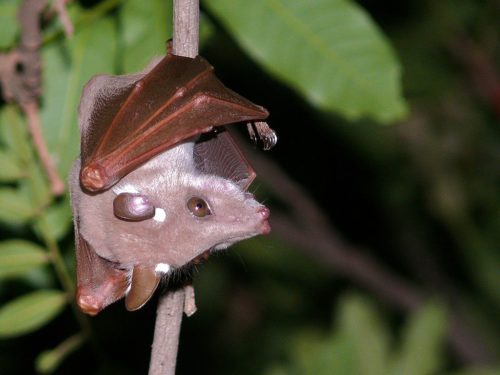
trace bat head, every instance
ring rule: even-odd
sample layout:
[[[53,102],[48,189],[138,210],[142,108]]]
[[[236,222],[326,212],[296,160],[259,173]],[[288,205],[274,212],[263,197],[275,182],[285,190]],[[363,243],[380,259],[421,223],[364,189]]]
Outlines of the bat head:
[[[260,234],[269,234],[269,210],[248,193],[232,181],[218,176],[201,173],[195,168],[192,159],[192,147],[189,143],[177,147],[161,155],[125,177],[122,181],[106,192],[98,195],[84,194],[85,203],[81,205],[81,221],[89,218],[88,222],[81,222],[80,228],[81,233],[101,257],[120,264],[126,268],[138,264],[153,266],[160,264],[167,264],[174,268],[181,267],[208,250],[223,249],[238,241]]]

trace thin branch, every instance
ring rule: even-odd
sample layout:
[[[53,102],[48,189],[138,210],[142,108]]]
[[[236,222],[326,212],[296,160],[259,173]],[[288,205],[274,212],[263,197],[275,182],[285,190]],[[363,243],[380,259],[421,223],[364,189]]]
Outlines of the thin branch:
[[[198,54],[199,24],[199,0],[174,0],[174,7],[173,15],[174,19],[173,28],[173,53],[176,55],[195,58]]]
[[[184,289],[177,290],[168,292],[160,297],[158,305],[153,344],[149,371],[149,375],[175,375],[176,361],[182,316],[184,309]]]
[[[25,113],[34,144],[50,182],[53,195],[61,195],[64,191],[64,184],[58,174],[43,137],[39,118],[38,99],[41,94],[41,61],[39,51],[42,41],[40,26],[40,17],[46,5],[46,0],[25,0],[20,7],[18,13],[18,19],[22,30],[20,42],[16,50],[0,55],[0,82],[5,100],[16,102]]]
[[[73,25],[67,11],[66,6],[67,0],[54,0],[54,4],[53,5],[57,12],[64,29],[67,38],[69,39],[73,36],[74,29]]]
[[[39,156],[41,162],[45,170],[51,186],[52,193],[57,196],[63,194],[65,189],[64,183],[57,172],[57,170],[48,150],[44,140],[41,128],[38,105],[36,101],[30,101],[20,105],[27,118],[29,130],[36,150]]]
[[[179,337],[180,333],[183,312],[185,311],[188,316],[196,311],[193,286],[190,286],[169,291],[160,297],[157,312],[150,364],[149,375],[174,375],[175,371]],[[174,0],[173,9],[173,53],[180,56],[195,57],[198,53],[199,17],[199,0]]]

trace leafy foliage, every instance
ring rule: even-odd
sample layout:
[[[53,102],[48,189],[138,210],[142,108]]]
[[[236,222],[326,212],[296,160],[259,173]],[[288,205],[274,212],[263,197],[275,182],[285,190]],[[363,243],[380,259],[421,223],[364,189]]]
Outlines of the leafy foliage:
[[[13,44],[18,32],[18,26],[16,20],[17,7],[20,2],[17,0],[5,0],[0,3],[0,20],[2,27],[0,30],[0,49],[8,48]]]
[[[285,367],[276,365],[267,373],[271,375],[285,374],[350,375],[393,374],[424,375],[442,373],[442,364],[435,360],[443,346],[446,330],[445,312],[440,308],[430,304],[408,317],[400,343],[394,343],[386,326],[381,322],[379,314],[372,303],[364,297],[352,295],[343,298],[339,307],[337,328],[328,335],[317,332],[304,332],[297,335],[291,345],[291,364]]]
[[[48,263],[48,258],[43,248],[31,242],[20,240],[10,240],[6,241],[0,242],[0,279],[11,277],[20,276],[33,268]]]
[[[212,0],[205,3],[248,51],[273,74],[297,90],[312,103],[326,110],[336,111],[351,119],[368,116],[383,122],[395,121],[405,114],[405,104],[401,97],[400,70],[396,59],[389,45],[365,12],[353,2],[345,0],[327,0],[315,1],[314,5],[300,0],[268,0],[252,1]]]
[[[500,213],[498,161],[499,135],[495,110],[480,89],[476,93],[466,68],[457,63],[456,36],[471,33],[486,56],[497,59],[494,6],[468,0],[424,4],[414,1],[392,7],[367,1],[329,0],[269,0],[247,1],[208,0],[202,2],[201,48],[225,83],[272,110],[271,121],[282,139],[271,157],[324,211],[341,235],[354,244],[371,249],[372,256],[395,274],[403,276],[436,301],[413,312],[398,311],[364,294],[342,294],[356,285],[374,291],[355,277],[357,270],[332,268],[334,260],[315,257],[309,246],[325,239],[314,235],[305,242],[290,243],[286,236],[253,239],[204,265],[196,278],[199,313],[184,324],[178,373],[257,374],[415,374],[491,375],[500,373],[479,357],[477,366],[461,368],[462,359],[449,345],[452,315],[459,312],[478,340],[466,343],[470,351],[482,354],[480,342],[488,346],[491,358],[500,352],[498,313],[500,309],[498,253]],[[28,133],[24,116],[15,105],[1,102],[0,107],[0,367],[2,373],[83,373],[128,374],[143,373],[147,366],[154,314],[154,302],[135,314],[126,314],[119,302],[91,321],[73,308],[74,281],[74,248],[69,197],[54,198]],[[153,58],[164,53],[166,40],[171,34],[171,2],[162,0],[73,1],[68,7],[75,26],[74,38],[65,39],[58,18],[43,19],[43,94],[40,105],[43,133],[61,176],[66,177],[79,150],[78,103],[83,84],[95,74],[122,74],[141,70]],[[21,0],[0,1],[0,52],[14,49],[20,35],[15,16]],[[273,192],[264,181],[257,182],[257,192],[278,215],[293,214],[294,206],[282,198],[288,191]],[[331,304],[335,304],[335,325],[330,329]],[[302,221],[313,222],[304,211]],[[379,125],[401,122],[392,128]],[[402,97],[403,86],[409,102]]]
[[[64,295],[61,291],[53,290],[41,290],[23,296],[4,305],[0,311],[0,338],[6,338],[13,337],[31,332],[46,324],[58,314],[66,304],[66,299]]]

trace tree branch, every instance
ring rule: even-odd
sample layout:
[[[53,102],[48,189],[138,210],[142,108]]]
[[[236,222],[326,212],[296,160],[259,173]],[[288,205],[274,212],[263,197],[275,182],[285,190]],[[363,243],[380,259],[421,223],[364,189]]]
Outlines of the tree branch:
[[[173,17],[174,17],[173,30],[173,54],[183,56],[194,58],[198,55],[199,23],[199,0],[174,0]]]
[[[40,16],[46,5],[47,0],[25,0],[20,7],[18,13],[18,20],[21,26],[21,37],[19,45],[15,50],[5,54],[0,54],[0,82],[5,100],[16,102],[25,113],[33,142],[51,185],[51,189],[54,195],[61,195],[64,191],[64,183],[59,176],[56,168],[48,150],[42,134],[39,113],[38,99],[42,91],[41,86],[41,61],[39,51],[42,40],[40,26]]]
[[[175,375],[176,361],[181,324],[185,297],[183,288],[170,291],[161,296],[158,303],[153,345],[149,371],[149,375]]]
[[[149,371],[149,375],[175,375],[175,369],[183,311],[190,317],[196,310],[192,286],[170,290],[160,297],[157,309],[157,315]],[[173,53],[180,56],[195,57],[198,53],[199,17],[199,0],[174,0],[173,9]]]

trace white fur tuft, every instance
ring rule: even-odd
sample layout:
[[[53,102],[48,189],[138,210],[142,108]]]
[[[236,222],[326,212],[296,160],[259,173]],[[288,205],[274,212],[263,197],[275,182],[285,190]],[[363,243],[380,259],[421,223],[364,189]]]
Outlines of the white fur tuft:
[[[112,189],[115,194],[118,195],[122,193],[129,193],[138,194],[139,192],[136,187],[131,184],[126,183],[122,185],[115,185]]]
[[[168,273],[171,268],[169,264],[165,263],[158,263],[155,268],[155,272],[166,274]]]
[[[160,222],[164,222],[166,218],[166,213],[164,209],[160,208],[155,208],[155,214],[153,218],[156,221]]]

